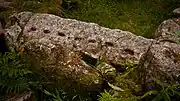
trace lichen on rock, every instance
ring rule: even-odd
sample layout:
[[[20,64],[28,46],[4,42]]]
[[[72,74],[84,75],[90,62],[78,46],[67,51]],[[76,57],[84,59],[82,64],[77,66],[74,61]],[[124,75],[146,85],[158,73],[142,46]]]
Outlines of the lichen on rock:
[[[167,42],[161,42],[153,39],[149,39],[139,36],[137,36],[127,31],[123,31],[118,29],[111,29],[99,26],[98,24],[92,23],[88,23],[71,19],[67,19],[59,17],[54,15],[48,14],[25,12],[21,12],[10,17],[10,21],[7,25],[7,39],[10,49],[18,51],[24,49],[24,53],[34,65],[34,67],[42,72],[49,73],[50,75],[58,77],[60,81],[66,82],[71,86],[79,88],[86,88],[91,91],[102,91],[104,88],[104,82],[109,82],[113,84],[117,79],[117,75],[122,74],[127,70],[121,63],[125,61],[133,61],[133,63],[138,64],[135,70],[135,74],[129,76],[122,81],[123,82],[131,78],[134,83],[132,85],[138,85],[137,89],[142,84],[149,88],[149,83],[153,83],[152,78],[157,78],[163,80],[167,79],[168,80],[176,81],[179,76],[180,61],[178,56],[180,55],[180,45],[175,43]],[[102,56],[103,62],[97,66],[98,61]],[[134,82],[136,77],[139,78],[141,83]],[[142,75],[144,76],[141,78],[137,77]],[[153,54],[147,54],[148,52]],[[145,54],[146,58],[143,58]],[[132,90],[133,88],[129,88]]]
[[[157,29],[155,33],[155,39],[161,41],[167,41],[173,43],[179,43],[180,41],[180,37],[179,39],[180,33],[180,18],[175,18],[173,19],[169,19],[162,22]]]

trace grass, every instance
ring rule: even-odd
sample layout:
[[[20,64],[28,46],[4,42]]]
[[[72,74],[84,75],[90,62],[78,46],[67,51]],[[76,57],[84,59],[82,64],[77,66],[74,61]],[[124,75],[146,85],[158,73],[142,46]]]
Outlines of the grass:
[[[106,27],[115,28],[130,31],[135,34],[150,38],[152,38],[155,31],[159,24],[163,21],[169,18],[172,18],[173,14],[172,13],[173,9],[174,9],[180,6],[180,1],[178,0],[82,0],[80,6],[77,7],[79,8],[73,9],[66,9],[65,16],[68,18],[72,18],[84,21],[90,22],[94,22]]]

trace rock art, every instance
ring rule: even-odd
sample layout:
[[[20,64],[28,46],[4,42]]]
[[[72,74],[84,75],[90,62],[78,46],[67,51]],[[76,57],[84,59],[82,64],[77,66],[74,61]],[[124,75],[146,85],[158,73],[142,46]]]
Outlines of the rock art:
[[[127,70],[122,68],[122,63],[128,61],[132,61],[138,65],[136,69],[138,74],[135,77],[139,78],[141,83],[147,87],[150,88],[149,84],[153,83],[153,77],[162,80],[162,81],[167,80],[176,81],[179,76],[180,72],[180,57],[180,45],[175,43],[167,42],[162,42],[158,40],[150,39],[135,35],[127,31],[123,31],[119,29],[111,29],[100,26],[94,23],[90,23],[74,20],[76,19],[68,19],[59,17],[54,15],[48,14],[25,12],[20,12],[22,13],[15,14],[11,16],[9,21],[6,26],[7,29],[6,38],[9,48],[13,51],[19,51],[23,50],[24,53],[29,59],[33,64],[35,68],[40,70],[42,72],[49,73],[52,77],[58,77],[57,82],[61,81],[66,83],[66,85],[73,86],[76,88],[86,88],[89,90],[99,91],[103,89],[103,85],[104,81],[113,83],[112,79],[116,79],[116,74],[125,72]],[[102,65],[99,61],[102,59],[104,61]],[[107,74],[108,78],[103,77]],[[143,76],[142,79],[138,76]]]

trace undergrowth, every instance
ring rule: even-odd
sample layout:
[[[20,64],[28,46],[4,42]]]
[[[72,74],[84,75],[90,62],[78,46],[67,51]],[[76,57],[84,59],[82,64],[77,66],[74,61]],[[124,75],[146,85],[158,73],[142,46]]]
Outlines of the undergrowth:
[[[8,100],[10,96],[15,95],[21,94],[25,92],[32,92],[33,100],[34,101],[83,101],[81,100],[86,101],[89,99],[87,98],[83,98],[82,96],[76,95],[73,92],[72,94],[68,93],[61,87],[55,85],[52,80],[48,79],[45,75],[39,72],[34,69],[32,69],[30,64],[27,60],[21,53],[10,52],[0,56],[0,98],[1,100],[0,101],[4,101]]]
[[[16,92],[21,92],[27,90],[29,90],[29,87],[28,82],[31,81],[31,76],[32,78],[33,73],[32,71],[28,69],[28,65],[24,63],[24,59],[20,59],[20,56],[16,55],[18,54],[10,53],[6,53],[6,54],[0,57],[0,67],[1,65],[0,72],[0,81],[1,91],[4,91],[4,89],[6,89],[5,91],[7,91],[3,93]]]
[[[179,101],[180,97],[180,85],[178,84],[172,84],[162,83],[161,81],[157,80],[155,80],[156,84],[159,86],[159,90],[158,88],[155,90],[150,90],[146,92],[143,96],[130,97],[124,98],[117,98],[112,95],[108,92],[106,91],[102,93],[101,92],[101,96],[99,96],[99,101]]]
[[[138,101],[136,97],[122,98],[118,98],[114,97],[109,93],[106,91],[103,93],[102,92],[100,97],[99,95],[99,101]]]
[[[0,58],[0,97],[1,101],[5,101],[9,99],[10,96],[16,94],[20,94],[24,92],[31,92],[33,101],[92,101],[91,98],[85,98],[82,96],[78,94],[71,96],[70,97],[71,94],[63,89],[63,88],[58,86],[54,86],[54,83],[44,75],[31,68],[31,66],[27,60],[21,53],[10,52],[3,55],[1,55]],[[112,95],[107,91],[101,93],[101,95],[96,95],[100,97],[99,98],[98,101],[141,101],[143,98],[143,101],[178,101],[179,98],[180,100],[180,91],[179,87],[180,87],[178,84],[171,84],[163,83],[157,80],[155,80],[156,83],[158,88],[154,90],[147,91],[143,96],[134,96],[123,98],[125,97],[118,97],[118,98]],[[116,88],[120,88],[111,84],[109,85],[113,88],[112,89]],[[125,90],[118,90],[119,92],[123,92]],[[128,67],[132,65],[127,65]]]

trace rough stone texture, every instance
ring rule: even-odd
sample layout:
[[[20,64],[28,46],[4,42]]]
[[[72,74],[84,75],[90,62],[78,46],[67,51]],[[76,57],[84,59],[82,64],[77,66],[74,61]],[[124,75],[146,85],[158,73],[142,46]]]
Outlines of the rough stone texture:
[[[117,77],[112,73],[116,70],[116,72],[124,72],[121,69],[121,63],[125,61],[134,61],[135,63],[139,63],[138,70],[140,76],[144,75],[141,79],[137,74],[137,78],[140,78],[143,83],[149,87],[148,83],[153,82],[152,78],[157,78],[163,80],[167,79],[168,80],[176,81],[177,77],[179,76],[180,70],[179,71],[180,63],[179,57],[180,55],[180,45],[174,43],[166,42],[161,42],[151,39],[147,39],[140,36],[137,36],[127,31],[123,31],[118,29],[111,29],[99,26],[98,24],[82,22],[73,19],[69,19],[61,18],[57,16],[48,14],[41,14],[39,13],[33,14],[29,12],[23,12],[11,16],[7,28],[8,32],[6,37],[11,50],[23,51],[29,58],[33,62],[35,67],[54,76],[58,76],[61,80],[65,80],[62,78],[66,78],[65,82],[71,85],[73,80],[75,86],[82,85],[81,87],[86,87],[95,90],[103,88],[102,86],[104,78],[103,79],[102,74],[106,74],[108,71],[113,72],[108,74],[112,79],[112,76]],[[103,66],[99,66],[98,65],[96,69],[96,63],[99,58],[103,58],[105,62]]]
[[[10,2],[8,2],[4,0],[0,0],[0,10],[4,10],[12,8],[11,4],[12,6],[12,3]]]
[[[161,41],[168,41],[174,43],[179,43],[180,41],[180,18],[175,18],[177,19],[172,19],[166,20],[160,24],[155,34],[155,39]]]
[[[28,101],[26,100],[31,101],[32,101],[33,97],[32,96],[32,92],[25,92],[21,93],[17,93],[13,95],[10,95],[6,98],[4,98],[8,101]]]
[[[178,44],[166,42],[156,42],[152,44],[152,45],[148,50],[141,58],[140,62],[138,65],[137,71],[140,73],[136,76],[141,80],[138,82],[142,84],[144,88],[142,89],[147,90],[155,88],[154,82],[152,81],[156,80],[160,80],[164,82],[171,83],[178,83],[178,78],[180,74],[180,47]]]
[[[180,8],[177,8],[173,10],[173,13],[178,16],[180,16]]]

